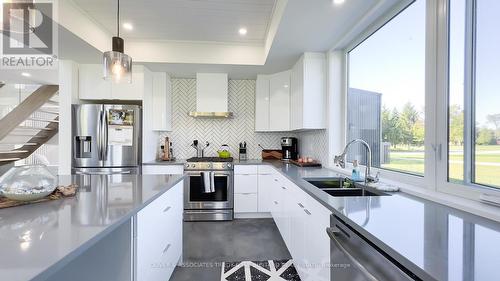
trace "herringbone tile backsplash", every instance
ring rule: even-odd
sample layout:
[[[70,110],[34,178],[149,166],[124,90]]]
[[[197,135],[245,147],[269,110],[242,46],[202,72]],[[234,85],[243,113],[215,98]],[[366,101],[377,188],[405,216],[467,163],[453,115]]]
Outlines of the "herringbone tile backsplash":
[[[173,111],[173,131],[160,134],[160,142],[166,136],[170,136],[174,149],[174,155],[179,159],[186,159],[195,156],[195,150],[190,146],[195,138],[203,145],[207,140],[211,145],[205,152],[205,156],[215,156],[217,151],[222,144],[228,144],[232,155],[236,158],[238,157],[238,146],[240,142],[247,141],[248,159],[261,159],[261,150],[258,146],[259,142],[264,148],[280,148],[280,138],[284,136],[296,136],[296,134],[287,132],[279,133],[256,133],[254,130],[255,108],[255,80],[229,80],[229,111],[234,112],[234,117],[230,119],[198,119],[188,116],[188,112],[196,110],[196,79],[172,79]]]

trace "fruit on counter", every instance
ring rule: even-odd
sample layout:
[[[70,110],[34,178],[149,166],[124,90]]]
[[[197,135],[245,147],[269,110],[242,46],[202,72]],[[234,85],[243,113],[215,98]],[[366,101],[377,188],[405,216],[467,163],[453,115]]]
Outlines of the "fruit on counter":
[[[307,157],[307,161],[308,163],[312,163],[313,161],[314,160],[310,157]]]
[[[303,158],[298,158],[298,160],[296,160],[300,163],[303,163],[303,161],[304,163]]]

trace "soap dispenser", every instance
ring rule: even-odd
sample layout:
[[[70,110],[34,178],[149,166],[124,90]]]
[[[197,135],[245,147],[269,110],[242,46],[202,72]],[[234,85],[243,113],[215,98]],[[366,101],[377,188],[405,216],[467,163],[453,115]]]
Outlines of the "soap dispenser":
[[[352,175],[351,177],[353,181],[361,181],[361,177],[358,162],[358,160],[353,160],[353,166]]]

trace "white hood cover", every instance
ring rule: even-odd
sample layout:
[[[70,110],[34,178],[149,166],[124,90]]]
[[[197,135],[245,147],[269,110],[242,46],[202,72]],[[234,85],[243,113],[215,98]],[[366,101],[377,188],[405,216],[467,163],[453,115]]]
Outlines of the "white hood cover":
[[[193,117],[218,118],[227,118],[232,116],[232,112],[228,112],[228,75],[225,73],[197,73],[196,80],[197,78],[196,97],[196,111],[188,113]]]

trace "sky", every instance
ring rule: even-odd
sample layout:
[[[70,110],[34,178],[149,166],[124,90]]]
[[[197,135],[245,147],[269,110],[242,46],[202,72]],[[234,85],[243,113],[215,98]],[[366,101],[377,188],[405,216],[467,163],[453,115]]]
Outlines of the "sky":
[[[367,39],[360,45],[350,52],[349,61],[349,86],[352,87],[382,93],[382,99],[383,105],[390,109],[395,108],[401,109],[405,103],[410,102],[420,111],[424,112],[425,98],[425,0],[417,1]],[[500,9],[500,0],[478,0],[477,44],[476,104],[476,120],[482,126],[490,126],[486,121],[486,115],[500,113],[500,87],[496,86],[500,78],[500,33],[497,28],[500,24],[500,18],[497,14]],[[451,5],[450,36],[450,103],[463,105],[464,71],[464,50],[465,0],[450,1]]]

